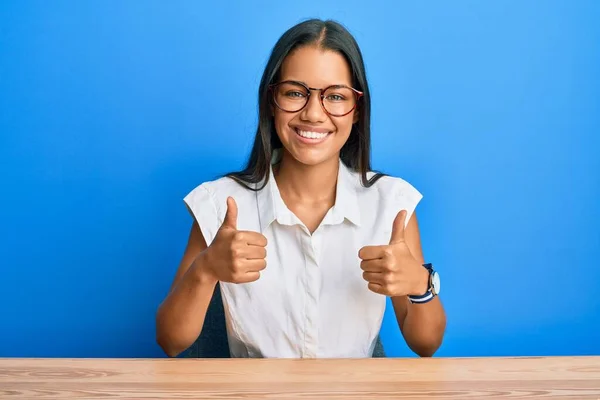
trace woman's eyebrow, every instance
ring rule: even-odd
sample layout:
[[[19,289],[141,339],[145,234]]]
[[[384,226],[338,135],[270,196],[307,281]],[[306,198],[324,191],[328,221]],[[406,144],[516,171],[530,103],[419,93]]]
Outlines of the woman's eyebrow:
[[[334,83],[332,84],[328,84],[324,86],[320,87],[322,88],[331,87],[351,87],[351,85],[346,83]],[[288,81],[300,83],[310,88],[314,88],[312,86],[301,80],[288,78],[290,79],[283,79],[280,81]]]
[[[306,86],[311,87],[307,83],[301,80],[297,79],[289,78],[285,78],[287,79],[280,79],[280,82],[284,82],[288,81],[289,82],[293,82],[300,83]]]

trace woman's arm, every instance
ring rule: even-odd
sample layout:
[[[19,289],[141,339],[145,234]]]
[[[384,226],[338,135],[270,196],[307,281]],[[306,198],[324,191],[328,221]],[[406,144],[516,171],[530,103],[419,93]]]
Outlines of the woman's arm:
[[[156,317],[156,341],[169,357],[174,357],[191,346],[199,336],[202,329],[207,310],[215,288],[217,281],[208,271],[206,263],[205,251],[207,247],[206,242],[196,221],[192,226],[187,245],[169,293],[158,309]]]
[[[266,252],[267,238],[258,232],[237,230],[237,204],[231,196],[227,198],[227,211],[221,226],[208,248],[197,222],[193,224],[187,246],[169,294],[159,308],[156,319],[156,330],[157,342],[169,356],[174,357],[192,345],[201,333],[207,310],[216,286],[217,282],[246,283],[259,279],[260,273],[266,266]]]
[[[421,357],[431,357],[438,349],[442,342],[446,325],[446,316],[441,302],[438,296],[426,304],[410,303],[407,296],[391,297],[398,324],[409,348]],[[420,264],[424,263],[417,218],[415,211],[410,219],[404,231],[406,242],[412,255]],[[428,271],[423,267],[423,293],[426,289],[428,284]]]

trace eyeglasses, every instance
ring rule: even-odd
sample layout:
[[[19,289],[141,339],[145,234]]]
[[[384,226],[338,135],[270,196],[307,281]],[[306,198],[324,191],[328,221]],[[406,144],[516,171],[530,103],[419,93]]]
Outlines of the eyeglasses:
[[[297,112],[303,109],[308,103],[312,91],[318,91],[322,107],[329,115],[339,117],[347,115],[356,108],[358,101],[364,93],[353,88],[343,85],[333,85],[321,89],[315,88],[311,88],[301,82],[293,81],[284,81],[278,83],[269,85],[269,89],[272,91],[274,104],[280,109],[287,112]]]

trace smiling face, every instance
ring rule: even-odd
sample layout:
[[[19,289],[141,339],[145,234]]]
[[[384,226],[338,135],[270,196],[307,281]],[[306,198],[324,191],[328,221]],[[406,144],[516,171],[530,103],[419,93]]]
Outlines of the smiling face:
[[[306,106],[299,111],[291,112],[284,111],[277,106],[273,106],[275,128],[284,148],[284,156],[288,156],[305,165],[317,165],[329,160],[337,160],[341,149],[349,137],[353,124],[358,120],[358,110],[354,109],[343,116],[331,116],[325,110],[318,91],[311,89]],[[344,57],[338,53],[313,46],[305,46],[297,49],[288,55],[282,64],[279,82],[292,81],[301,83],[310,88],[325,88],[334,85],[344,85],[352,88],[352,76],[351,71]],[[274,95],[279,104],[288,110],[296,110],[302,106],[307,96],[307,90],[298,84],[283,84],[276,87]],[[351,89],[343,88],[332,88],[326,92],[323,101],[328,110],[336,114],[343,114],[356,103],[355,96]]]

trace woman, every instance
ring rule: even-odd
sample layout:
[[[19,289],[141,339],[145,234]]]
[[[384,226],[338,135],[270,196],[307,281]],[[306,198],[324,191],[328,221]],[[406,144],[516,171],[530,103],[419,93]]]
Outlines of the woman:
[[[378,336],[386,304],[386,297],[390,295],[401,332],[410,348],[420,356],[432,356],[441,344],[445,326],[445,313],[437,295],[440,281],[430,265],[424,265],[415,208],[422,195],[405,180],[370,172],[370,98],[361,52],[353,37],[340,25],[331,21],[309,20],[290,28],[276,43],[259,86],[259,124],[248,164],[244,170],[198,186],[185,197],[185,202],[194,220],[186,250],[169,293],[157,312],[157,341],[169,356],[175,356],[189,347],[200,334],[210,299],[218,281],[223,299],[231,357],[371,357]]]

